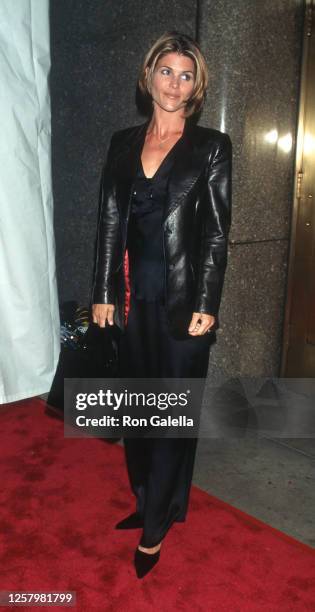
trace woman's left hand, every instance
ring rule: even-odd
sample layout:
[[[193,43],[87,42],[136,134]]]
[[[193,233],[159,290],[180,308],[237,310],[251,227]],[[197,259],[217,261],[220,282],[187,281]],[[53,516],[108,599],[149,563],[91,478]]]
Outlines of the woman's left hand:
[[[188,329],[189,334],[193,336],[203,335],[208,332],[213,325],[215,321],[215,316],[204,313],[198,313],[194,312]]]

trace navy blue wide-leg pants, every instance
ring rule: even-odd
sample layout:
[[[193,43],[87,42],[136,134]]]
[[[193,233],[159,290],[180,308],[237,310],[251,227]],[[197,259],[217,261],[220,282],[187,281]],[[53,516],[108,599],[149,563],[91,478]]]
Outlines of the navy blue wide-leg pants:
[[[136,499],[136,510],[143,516],[144,526],[140,544],[145,547],[153,547],[161,541],[174,522],[184,522],[187,512],[197,444],[197,438],[124,438],[125,455],[130,485]],[[164,303],[159,301],[149,302],[137,299],[131,295],[127,326],[121,335],[120,348],[120,377],[152,378],[205,378],[207,374],[210,346],[213,340],[212,333],[177,341],[169,334]]]

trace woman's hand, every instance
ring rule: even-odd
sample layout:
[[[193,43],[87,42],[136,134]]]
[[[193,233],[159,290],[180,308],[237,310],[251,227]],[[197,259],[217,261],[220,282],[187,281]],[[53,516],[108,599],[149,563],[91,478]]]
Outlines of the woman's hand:
[[[215,321],[215,316],[204,313],[198,313],[194,312],[188,329],[189,334],[193,336],[197,336],[202,335],[208,332],[213,325]]]
[[[105,327],[107,320],[110,326],[114,324],[114,314],[115,306],[112,304],[93,304],[92,308],[92,312],[93,322],[98,324],[101,327]]]

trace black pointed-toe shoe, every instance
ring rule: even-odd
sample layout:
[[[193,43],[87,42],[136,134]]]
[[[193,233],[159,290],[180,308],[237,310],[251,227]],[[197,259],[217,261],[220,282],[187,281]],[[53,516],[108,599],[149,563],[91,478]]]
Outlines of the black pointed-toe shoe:
[[[156,553],[150,554],[141,551],[137,546],[134,557],[134,562],[136,573],[138,578],[143,578],[156,564],[159,560],[160,556],[160,548]]]
[[[116,524],[115,529],[131,529],[142,528],[143,526],[143,518],[136,512],[130,515]]]

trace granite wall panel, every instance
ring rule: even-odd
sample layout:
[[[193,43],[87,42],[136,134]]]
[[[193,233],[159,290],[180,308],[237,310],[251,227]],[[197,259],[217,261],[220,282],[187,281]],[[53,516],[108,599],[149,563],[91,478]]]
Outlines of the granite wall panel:
[[[294,168],[304,9],[304,0],[201,0],[199,7],[199,40],[207,58],[211,75],[206,104],[200,123],[227,132],[231,138],[233,146],[233,206],[228,268],[220,313],[222,325],[220,340],[213,348],[208,377],[214,376],[218,364],[235,376],[270,376],[279,374],[285,301],[285,293]]]

